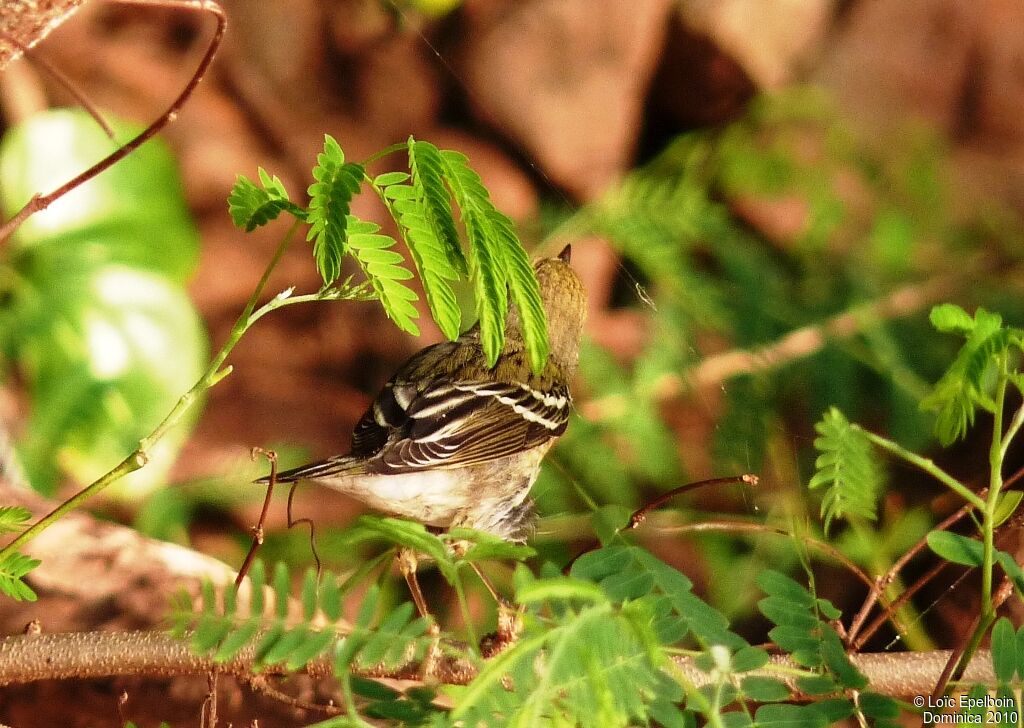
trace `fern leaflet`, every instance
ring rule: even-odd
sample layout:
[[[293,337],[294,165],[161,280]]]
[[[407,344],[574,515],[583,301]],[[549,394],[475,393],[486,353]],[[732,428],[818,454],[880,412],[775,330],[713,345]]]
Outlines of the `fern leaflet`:
[[[827,620],[837,620],[842,614],[827,600],[818,598],[801,585],[784,574],[770,570],[761,574],[756,581],[768,596],[758,602],[759,611],[776,625],[768,634],[779,648],[789,653],[798,664],[820,671],[818,676],[798,679],[797,683],[801,690],[809,694],[819,694],[847,688],[860,690],[867,686],[867,680],[850,661],[838,633]]]
[[[400,282],[414,277],[410,270],[400,265],[404,260],[401,254],[391,248],[397,243],[392,237],[378,233],[381,226],[349,215],[347,223],[349,247],[376,293],[387,314],[399,328],[415,335],[419,335],[419,329],[414,320],[420,314],[411,302],[417,300],[418,294]]]
[[[253,649],[257,667],[282,664],[290,671],[296,671],[323,655],[333,653],[339,677],[353,665],[394,669],[421,659],[428,642],[425,619],[412,619],[412,604],[402,604],[381,619],[375,620],[380,602],[379,588],[373,587],[366,593],[354,626],[341,625],[343,590],[336,575],[324,573],[320,578],[310,569],[305,575],[301,591],[302,615],[298,621],[289,612],[291,576],[284,564],[277,564],[272,580],[275,608],[272,615],[265,614],[263,596],[267,581],[263,562],[255,561],[250,574],[252,596],[247,610],[240,604],[234,586],[225,592],[223,604],[219,604],[212,583],[203,583],[201,606],[196,611],[187,596],[180,600],[175,611],[173,632],[180,637],[188,637],[192,648],[197,654],[210,655],[219,663],[233,660],[245,649]],[[320,614],[325,623],[314,622]]]
[[[0,508],[0,533],[11,533],[20,531],[25,524],[30,520],[31,514],[29,510],[20,506],[4,506]]]
[[[996,378],[990,376],[1011,347],[1020,348],[1024,332],[1018,329],[1003,326],[1001,317],[979,307],[972,318],[962,309],[950,303],[933,308],[931,316],[932,324],[940,331],[962,334],[966,340],[949,368],[936,384],[933,390],[921,403],[921,408],[936,412],[935,432],[942,444],[947,446],[962,438],[973,424],[977,408],[993,411],[995,406],[990,394]]]
[[[821,511],[827,530],[834,518],[852,515],[872,520],[876,519],[876,502],[883,485],[883,477],[868,439],[862,430],[852,425],[838,409],[832,407],[815,427],[820,436],[814,442],[815,448],[821,453],[815,462],[816,472],[807,486],[811,489],[823,487],[827,489],[822,500]]]
[[[0,593],[19,601],[36,601],[38,595],[27,585],[23,579],[27,574],[38,566],[41,562],[18,552],[13,552],[2,561],[0,561]]]
[[[525,257],[508,218],[495,208],[478,174],[469,167],[465,154],[443,149],[440,153],[444,166],[445,180],[460,209],[461,219],[470,243],[472,269],[483,348],[489,364],[495,364],[504,342],[504,328],[509,289],[522,318],[525,343],[535,370],[541,368],[547,357],[548,345],[546,327],[535,274],[528,265],[524,268],[520,256]]]
[[[307,219],[311,226],[306,240],[314,240],[314,255],[317,266],[325,285],[329,285],[339,277],[341,272],[341,261],[346,251],[347,227],[351,199],[358,191],[365,174],[362,165],[345,162],[344,154],[336,139],[325,134],[324,151],[317,156],[317,164],[313,170],[314,183],[307,189],[310,197]]]
[[[243,176],[239,174],[228,198],[229,213],[235,226],[249,232],[277,218],[283,210],[300,219],[305,219],[305,211],[290,201],[287,191],[279,178],[268,174],[261,166],[257,171],[262,188]]]
[[[422,280],[428,304],[443,333],[450,339],[458,337],[461,317],[457,302],[449,282],[467,274],[467,265],[462,253],[447,191],[444,187],[442,161],[438,150],[434,145],[409,138],[408,153],[412,184],[388,188],[385,195],[393,200],[392,206]]]

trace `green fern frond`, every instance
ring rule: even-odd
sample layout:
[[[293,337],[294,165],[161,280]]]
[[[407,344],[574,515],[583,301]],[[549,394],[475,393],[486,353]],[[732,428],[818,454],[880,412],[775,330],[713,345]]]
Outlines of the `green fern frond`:
[[[665,690],[674,691],[678,699],[682,698],[681,689],[662,676],[660,659],[653,659],[647,645],[655,639],[650,630],[650,616],[647,602],[634,602],[618,610],[609,603],[589,605],[581,609],[562,604],[570,613],[554,627],[528,627],[516,644],[485,664],[479,675],[460,697],[451,718],[469,725],[503,725],[521,728],[543,724],[617,726],[645,724],[647,715],[646,698]]]
[[[612,602],[623,603],[649,596],[656,596],[660,604],[654,626],[662,644],[676,644],[689,634],[703,649],[719,644],[735,651],[749,647],[745,639],[729,630],[729,619],[692,593],[692,583],[685,575],[661,561],[645,550],[635,546],[612,545],[585,554],[574,563],[571,575],[597,583]]]
[[[36,601],[38,595],[24,582],[23,578],[40,564],[39,560],[27,556],[18,552],[13,552],[2,561],[0,561],[0,593],[19,601]]]
[[[314,241],[314,255],[317,266],[325,285],[329,285],[340,276],[342,259],[346,251],[347,227],[351,199],[358,192],[365,173],[361,165],[345,162],[344,154],[336,139],[325,134],[324,151],[317,156],[317,164],[313,170],[314,183],[307,189],[310,199],[307,219],[311,226],[307,238]]]
[[[272,579],[275,607],[272,614],[264,614],[266,575],[262,562],[256,561],[250,571],[251,593],[249,608],[242,610],[235,587],[225,590],[223,602],[219,602],[212,582],[203,583],[201,604],[196,609],[187,597],[175,605],[173,634],[189,639],[191,647],[197,654],[210,655],[218,662],[231,661],[247,648],[254,651],[256,666],[283,665],[290,671],[298,670],[319,657],[331,653],[346,656],[342,671],[354,664],[364,667],[380,666],[392,669],[421,659],[427,645],[426,620],[414,618],[412,604],[402,604],[377,621],[379,589],[371,588],[365,597],[353,627],[341,623],[343,590],[336,575],[325,573],[318,577],[311,569],[305,574],[299,596],[302,607],[302,618],[296,622],[289,614],[291,575],[284,564],[277,564]]]
[[[19,506],[4,506],[0,508],[0,533],[11,533],[21,531],[23,527],[31,518],[31,512],[26,508]]]
[[[790,654],[798,664],[819,671],[819,677],[807,679],[801,689],[810,694],[846,689],[862,690],[867,684],[867,680],[853,665],[847,656],[841,639],[830,623],[842,615],[828,600],[818,598],[793,579],[776,571],[769,570],[758,576],[757,583],[768,596],[758,602],[759,611],[776,625],[768,634],[779,648]],[[806,690],[813,683],[816,689]]]
[[[820,436],[814,442],[815,448],[821,453],[815,462],[816,472],[810,481],[808,487],[814,489],[823,487],[827,489],[822,500],[821,511],[827,531],[833,518],[853,515],[875,521],[877,499],[883,485],[883,474],[878,465],[870,443],[863,431],[852,425],[838,409],[832,407],[815,427]]]
[[[474,282],[483,349],[490,365],[494,364],[504,342],[504,328],[509,290],[522,318],[526,346],[535,372],[544,366],[548,350],[547,332],[535,274],[531,266],[523,264],[525,257],[510,220],[496,209],[478,174],[468,166],[466,155],[449,150],[440,150],[445,180],[460,209],[461,219],[470,243],[472,277]]]
[[[418,299],[417,293],[400,282],[413,278],[413,273],[401,265],[404,260],[403,256],[392,248],[396,243],[395,239],[379,233],[380,226],[349,215],[347,219],[348,245],[376,293],[387,314],[399,328],[415,335],[419,335],[419,329],[414,320],[420,314],[411,302]]]
[[[542,304],[538,282],[534,271],[515,233],[513,221],[494,207],[488,213],[488,217],[501,244],[500,248],[504,254],[504,267],[510,295],[519,312],[527,342],[534,341],[534,346],[527,346],[534,371],[540,371],[544,368],[549,352],[546,315]]]
[[[408,144],[411,185],[394,184],[384,189],[384,196],[391,201],[391,206],[420,275],[433,317],[449,340],[459,336],[461,318],[457,300],[449,282],[467,274],[467,265],[461,249],[448,194],[443,182],[442,160],[436,147],[429,143],[416,141],[410,138]]]
[[[965,342],[950,366],[921,404],[922,409],[936,412],[935,433],[943,445],[949,445],[964,437],[973,424],[978,407],[993,412],[994,406],[991,395],[995,380],[992,374],[1011,347],[1020,348],[1021,330],[1010,327],[1004,327],[1000,316],[979,307],[972,318],[960,308],[950,303],[934,308],[930,319],[937,329],[944,332],[957,333],[965,337]]]
[[[271,177],[261,166],[258,171],[261,187],[242,175],[238,175],[228,198],[229,213],[235,226],[248,232],[277,218],[285,210],[299,219],[305,219],[305,213],[301,208],[290,201],[287,191],[278,176]]]

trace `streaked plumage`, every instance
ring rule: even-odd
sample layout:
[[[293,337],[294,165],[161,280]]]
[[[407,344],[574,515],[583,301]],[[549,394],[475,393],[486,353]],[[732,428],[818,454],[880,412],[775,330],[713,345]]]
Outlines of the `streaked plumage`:
[[[545,453],[566,428],[571,406],[568,382],[576,370],[586,297],[581,283],[568,264],[568,247],[559,258],[542,259],[535,265],[548,322],[551,353],[540,375],[531,370],[517,313],[511,309],[507,321],[506,342],[494,368],[487,369],[477,326],[472,328],[455,341],[436,344],[418,352],[391,378],[355,427],[350,453],[279,473],[279,482],[307,480],[347,493],[375,509],[441,527],[469,526],[513,540],[524,540],[530,526],[532,509],[527,497]]]

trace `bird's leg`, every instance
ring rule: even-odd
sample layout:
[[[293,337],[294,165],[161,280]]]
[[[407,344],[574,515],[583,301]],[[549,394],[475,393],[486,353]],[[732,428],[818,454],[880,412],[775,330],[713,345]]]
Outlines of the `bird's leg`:
[[[415,605],[420,615],[428,621],[427,633],[431,640],[421,665],[421,673],[424,680],[432,680],[437,672],[440,656],[440,630],[435,619],[429,610],[425,599],[420,588],[416,574],[418,563],[417,555],[412,549],[400,548],[396,557],[399,568],[406,581]]]
[[[417,557],[413,549],[400,548],[396,557],[399,569],[406,581],[415,605],[421,616],[433,622],[433,618],[427,606],[426,601],[419,586],[416,574],[418,563]]]
[[[501,606],[505,601],[498,593],[492,582],[474,561],[469,564],[493,599]]]
[[[469,564],[497,605],[498,614],[496,631],[483,637],[480,644],[481,652],[486,658],[497,654],[516,641],[522,629],[522,616],[526,607],[516,605],[500,595],[490,578],[484,573],[477,563],[469,561]],[[465,541],[457,541],[452,544],[453,551],[459,556],[463,556],[471,545]]]

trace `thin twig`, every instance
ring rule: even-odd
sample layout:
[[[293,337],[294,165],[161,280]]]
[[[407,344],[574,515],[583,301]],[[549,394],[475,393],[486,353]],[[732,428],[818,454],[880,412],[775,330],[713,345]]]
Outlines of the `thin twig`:
[[[739,476],[731,476],[709,479],[688,483],[673,489],[653,499],[631,514],[630,520],[619,530],[631,530],[635,529],[645,522],[650,512],[668,502],[679,495],[707,486],[737,483],[742,483],[750,485],[758,485],[759,477],[753,474],[744,474]],[[574,556],[562,569],[562,574],[568,574],[576,562],[584,555],[600,548],[601,544],[599,540],[595,539]]]
[[[932,702],[937,701],[944,693],[952,681],[961,679],[965,673],[969,664],[973,665],[975,660],[971,657],[968,664],[964,664],[964,658],[973,652],[976,657],[982,655],[985,651],[975,649],[995,622],[994,618],[989,620],[987,625],[982,625],[983,614],[979,613],[972,623],[966,640],[958,647],[950,652],[933,690],[931,694]],[[1004,577],[992,600],[992,616],[994,617],[995,610],[1005,602],[1013,592],[1013,583],[1008,577]]]
[[[765,524],[740,521],[707,521],[698,523],[664,527],[660,532],[673,534],[703,532],[760,533],[780,536],[788,538],[793,538],[795,534],[782,528]],[[872,586],[874,580],[854,562],[834,546],[818,539],[802,536],[801,542],[814,548],[831,557],[868,587]]]
[[[919,591],[930,582],[951,564],[946,561],[942,560],[937,562],[912,584],[901,592],[860,634],[857,640],[852,643],[853,648],[858,650],[862,648],[892,616]],[[852,644],[848,638],[847,643]]]
[[[857,642],[857,637],[871,610],[884,592],[893,582],[897,576],[913,558],[928,547],[926,535],[921,538],[894,563],[886,574],[876,578],[863,604],[849,627],[846,641],[848,645],[860,646],[864,641]],[[946,530],[972,511],[975,507],[968,502],[937,525],[931,530]],[[984,491],[979,495],[984,496]],[[889,607],[895,607],[895,603]]]
[[[150,450],[165,434],[177,424],[188,410],[210,389],[231,373],[232,368],[228,366],[222,369],[225,361],[251,324],[249,319],[273,270],[290,244],[301,222],[297,220],[283,238],[242,313],[236,321],[224,345],[211,361],[204,373],[188,392],[183,395],[156,429],[140,441],[138,448],[116,467],[53,509],[0,550],[0,560],[9,556],[60,518],[122,477],[143,467],[148,461]]]
[[[632,514],[626,527],[628,529],[635,529],[645,521],[649,512],[656,509],[678,496],[690,491],[709,486],[732,484],[744,484],[755,487],[759,482],[759,477],[754,474],[744,474],[739,476],[731,476],[709,479],[686,484],[670,490],[654,499],[637,510]]]
[[[277,477],[277,457],[276,452],[257,447],[253,447],[251,453],[253,460],[260,455],[265,456],[270,464],[270,470],[265,497],[257,524],[252,528],[253,539],[249,549],[238,572],[235,582],[236,587],[241,584],[251,567],[259,548],[264,542],[265,526]]]
[[[47,194],[36,194],[10,219],[0,229],[0,241],[5,240],[31,215],[43,210],[65,194],[93,178],[125,157],[154,136],[171,121],[195,89],[210,65],[218,49],[226,27],[226,17],[219,5],[211,0],[164,0],[162,4],[167,7],[175,7],[209,13],[215,17],[217,25],[206,51],[193,75],[165,112],[134,138],[72,179]],[[152,5],[152,0],[117,0],[123,4]]]
[[[14,37],[0,28],[0,38],[20,50],[25,61],[40,69],[51,77],[71,95],[87,112],[96,122],[111,140],[115,140],[115,134],[111,126],[99,110],[84,93],[79,90],[69,77],[43,57],[29,52],[31,50]]]

